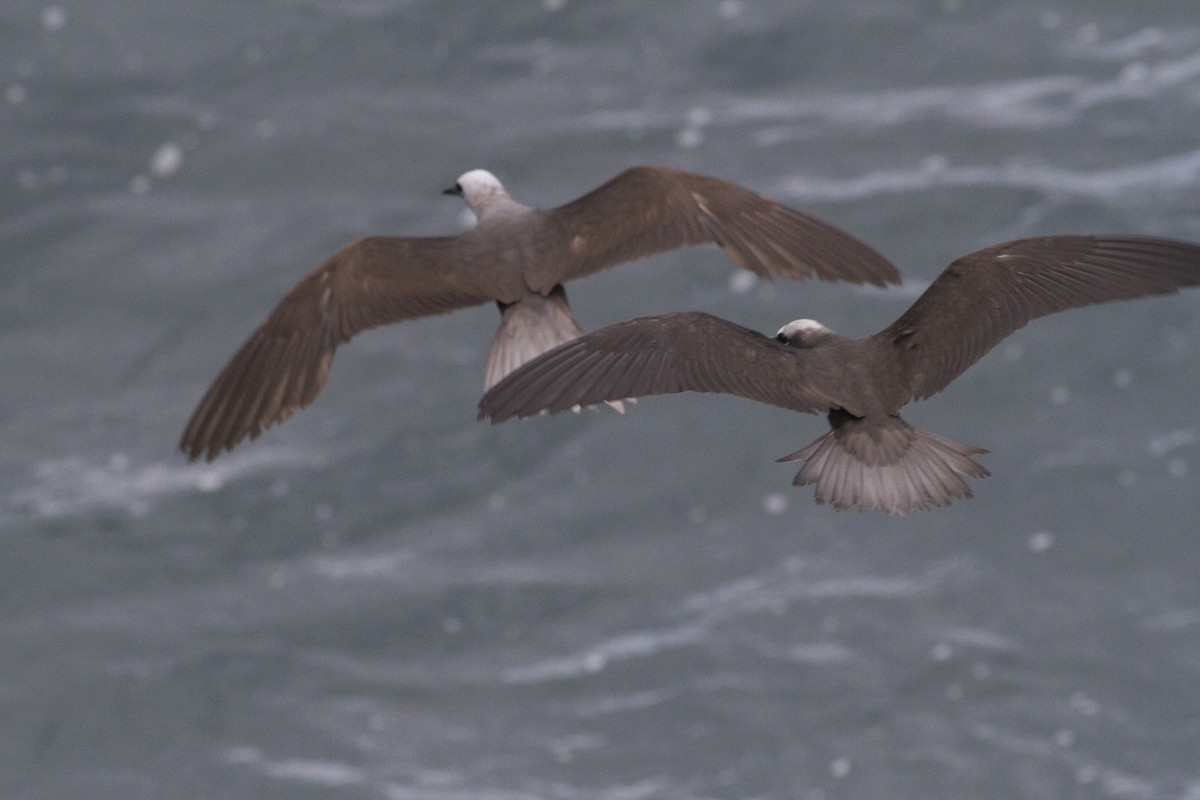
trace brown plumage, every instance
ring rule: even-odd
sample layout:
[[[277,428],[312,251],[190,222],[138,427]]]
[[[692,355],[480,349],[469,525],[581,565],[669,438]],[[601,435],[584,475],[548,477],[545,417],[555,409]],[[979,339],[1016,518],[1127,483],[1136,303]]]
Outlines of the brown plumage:
[[[989,472],[970,457],[986,452],[912,427],[898,417],[901,407],[939,392],[1007,336],[1039,316],[1090,304],[1169,293],[1200,283],[1200,245],[1137,236],[1052,236],[1018,240],[983,249],[955,260],[899,319],[876,334],[858,340],[843,336],[810,319],[791,322],[772,338],[704,313],[675,313],[621,322],[587,334],[529,362],[488,391],[480,401],[480,416],[497,421],[619,398],[687,391],[728,393],[802,412],[827,414],[832,431],[780,461],[804,461],[795,485],[816,484],[816,500],[839,508],[880,508],[890,513],[905,513],[972,496],[964,477],[986,477]]]
[[[549,211],[538,211],[514,201],[495,177],[481,169],[465,173],[447,193],[461,195],[478,218],[478,226],[458,236],[417,238],[369,236],[340,249],[296,285],[238,350],[202,398],[179,441],[189,459],[212,458],[311,403],[326,380],[336,348],[364,329],[495,301],[503,315],[484,370],[487,389],[518,365],[583,332],[570,313],[562,283],[621,263],[684,245],[715,243],[737,264],[762,276],[809,277],[882,285],[899,281],[895,267],[868,246],[821,221],[735,185],[707,176],[659,167],[632,167],[581,198]]]

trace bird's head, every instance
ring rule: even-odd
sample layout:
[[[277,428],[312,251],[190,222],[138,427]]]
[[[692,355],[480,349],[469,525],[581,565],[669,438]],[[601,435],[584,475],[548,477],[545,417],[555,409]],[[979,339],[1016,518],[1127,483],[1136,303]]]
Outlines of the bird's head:
[[[498,200],[508,198],[508,194],[498,179],[489,171],[481,169],[474,169],[462,174],[453,186],[444,190],[443,194],[461,196],[468,207],[478,216],[482,210]]]
[[[819,322],[809,319],[799,319],[788,323],[781,327],[775,336],[776,340],[794,347],[803,348],[811,348],[837,338],[838,334]]]

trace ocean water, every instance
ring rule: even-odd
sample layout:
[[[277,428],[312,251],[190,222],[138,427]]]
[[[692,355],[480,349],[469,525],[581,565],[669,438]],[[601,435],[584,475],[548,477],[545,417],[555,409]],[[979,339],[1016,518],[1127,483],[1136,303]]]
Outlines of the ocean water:
[[[1128,3],[939,0],[681,0],[677,2],[311,0],[7,2],[0,11],[0,729],[0,798],[450,800],[761,798],[1200,798],[1200,415],[1200,293],[1080,310],[1040,320],[1009,339],[939,396],[905,410],[910,423],[991,450],[973,499],[906,517],[834,512],[789,483],[796,467],[772,461],[822,434],[825,421],[722,396],[649,397],[629,410],[488,425],[474,421],[484,358],[498,315],[488,306],[364,334],[344,349],[315,405],[210,465],[187,465],[174,444],[208,381],[285,291],[335,248],[364,233],[437,234],[469,225],[459,202],[438,193],[467,168],[488,167],[523,201],[546,207],[574,198],[632,163],[662,164],[712,173],[789,202],[856,233],[898,263],[908,282],[892,290],[749,280],[712,247],[677,251],[571,284],[572,304],[585,327],[668,310],[705,310],[767,332],[803,316],[859,336],[887,325],[955,256],[1004,239],[1051,233],[1120,232],[1200,239],[1200,8],[1177,0]]]

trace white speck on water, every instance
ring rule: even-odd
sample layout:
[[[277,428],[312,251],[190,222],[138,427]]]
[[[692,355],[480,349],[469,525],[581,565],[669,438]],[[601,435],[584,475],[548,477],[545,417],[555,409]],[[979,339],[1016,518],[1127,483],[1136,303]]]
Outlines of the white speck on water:
[[[1081,691],[1076,691],[1070,697],[1069,702],[1071,707],[1076,711],[1084,716],[1095,716],[1099,711],[1099,703]]]
[[[143,195],[149,192],[151,185],[151,180],[148,175],[140,174],[131,179],[129,187],[132,194],[139,195]]]
[[[266,762],[263,766],[264,773],[275,779],[283,779],[329,787],[350,786],[362,784],[365,780],[365,774],[358,768],[337,762],[302,759],[291,759],[275,762]]]
[[[65,165],[59,164],[50,166],[46,173],[46,179],[49,184],[57,186],[65,184],[69,177],[69,173]]]
[[[717,12],[719,16],[725,19],[732,19],[741,16],[746,6],[742,0],[722,0],[717,7]]]
[[[262,61],[265,55],[265,51],[262,45],[252,44],[245,47],[243,53],[246,63],[251,65],[256,64]]]
[[[139,52],[130,52],[125,55],[124,62],[127,69],[134,72],[141,71],[145,65],[145,58],[143,54]]]
[[[1053,30],[1058,28],[1062,23],[1062,16],[1060,12],[1051,10],[1042,13],[1039,19],[1039,23],[1042,29],[1047,30]]]
[[[988,679],[991,674],[991,668],[987,663],[979,661],[981,662],[975,662],[972,666],[972,677],[980,681]]]
[[[853,766],[853,762],[849,757],[843,756],[839,756],[832,761],[830,765],[830,772],[833,777],[839,779],[847,777],[850,773]]]
[[[1024,349],[1019,343],[1011,343],[1006,345],[1003,351],[1005,359],[1011,363],[1014,363],[1020,360],[1024,354]]]
[[[1156,457],[1162,457],[1174,450],[1194,444],[1197,436],[1189,429],[1177,429],[1166,434],[1151,438],[1147,446],[1150,453]]]
[[[19,170],[17,174],[18,183],[22,189],[29,190],[36,189],[40,182],[39,178],[35,170],[27,167]]]
[[[282,498],[288,494],[289,488],[287,481],[283,479],[276,479],[271,485],[269,489],[269,494],[275,498]]]
[[[686,126],[677,134],[676,141],[678,146],[685,149],[691,149],[700,145],[704,139],[704,129],[712,122],[713,114],[709,107],[697,106],[686,111]]]
[[[731,275],[729,281],[729,288],[734,294],[743,295],[751,291],[757,284],[759,280],[757,275],[747,270],[738,270]]]
[[[1080,767],[1076,772],[1075,779],[1078,785],[1088,785],[1093,783],[1099,778],[1099,770],[1094,766],[1090,765],[1086,765]]]
[[[1127,388],[1133,383],[1134,377],[1132,371],[1126,368],[1119,368],[1113,374],[1113,383],[1118,388]]]
[[[269,587],[275,590],[282,589],[286,584],[286,577],[281,570],[272,570],[268,576],[267,582]]]
[[[18,105],[24,102],[27,98],[27,92],[23,85],[14,83],[9,86],[5,92],[5,99],[11,105]]]
[[[461,632],[464,626],[463,621],[460,617],[454,616],[449,616],[443,619],[442,628],[445,633],[451,635],[455,635]]]
[[[196,478],[196,488],[202,492],[209,493],[220,489],[224,483],[224,479],[221,473],[215,470],[201,472]]]
[[[1042,530],[1034,533],[1029,537],[1028,544],[1029,550],[1035,553],[1041,553],[1046,551],[1054,545],[1055,539],[1054,535],[1049,531]]]
[[[1070,399],[1070,389],[1064,386],[1060,386],[1052,388],[1050,395],[1051,404],[1058,406],[1065,405]]]
[[[703,132],[699,127],[689,126],[681,130],[676,137],[676,142],[679,147],[685,149],[693,149],[701,144],[704,138]]]
[[[216,127],[218,120],[217,112],[207,109],[200,111],[197,115],[196,121],[198,128],[202,131],[209,131]]]
[[[109,457],[109,469],[119,474],[128,472],[130,465],[130,460],[128,456],[122,453],[116,453]]]
[[[1119,80],[1124,83],[1143,83],[1150,77],[1150,69],[1144,62],[1131,62],[1122,69],[1119,76]]]
[[[704,524],[708,519],[706,510],[700,506],[695,506],[690,508],[687,514],[687,518],[690,524],[697,525]]]
[[[960,701],[964,695],[963,687],[957,683],[951,683],[946,688],[945,692],[947,699],[953,702]]]
[[[319,503],[314,510],[314,516],[319,522],[326,523],[330,522],[333,518],[334,514],[334,510],[332,505],[328,503]]]
[[[1137,483],[1137,474],[1132,470],[1127,469],[1120,472],[1117,477],[1117,481],[1120,486],[1124,488],[1129,488],[1133,486]]]
[[[927,176],[936,177],[945,175],[949,170],[949,160],[947,156],[943,154],[932,154],[921,159],[920,166],[920,171]]]
[[[244,765],[258,763],[263,759],[262,753],[256,748],[245,746],[240,747],[232,747],[227,749],[224,754],[224,758],[227,763]]]
[[[1188,467],[1186,462],[1180,457],[1171,458],[1167,463],[1167,471],[1170,476],[1174,478],[1181,478],[1186,476],[1188,472]]]
[[[942,662],[949,660],[953,654],[953,648],[947,643],[938,643],[931,649],[931,656],[935,661]]]
[[[255,125],[255,132],[257,136],[264,139],[272,137],[276,131],[276,125],[274,121],[270,119],[265,119],[258,121]]]
[[[180,168],[183,158],[183,150],[176,142],[166,142],[158,148],[152,157],[150,163],[151,172],[157,177],[162,178],[172,175]]]
[[[58,31],[65,27],[67,20],[67,15],[65,10],[60,6],[55,5],[46,7],[43,11],[41,17],[42,24],[45,29],[49,31]]]
[[[706,126],[712,122],[713,116],[711,109],[703,106],[697,106],[688,110],[686,116],[689,126],[702,127]]]
[[[1063,728],[1055,732],[1054,737],[1055,744],[1062,748],[1069,748],[1075,743],[1075,734],[1071,729]]]
[[[508,506],[507,498],[501,493],[496,492],[489,495],[486,502],[488,511],[492,513],[499,513],[505,510]]]
[[[585,672],[592,673],[596,673],[602,670],[606,665],[607,660],[604,654],[598,651],[589,653],[585,656],[582,662],[582,667]]]
[[[566,0],[543,0],[543,7],[549,11],[558,11],[565,7],[566,3]]]
[[[781,515],[787,510],[789,503],[785,495],[778,493],[773,493],[764,497],[763,502],[763,508],[766,513],[773,516],[777,516]]]

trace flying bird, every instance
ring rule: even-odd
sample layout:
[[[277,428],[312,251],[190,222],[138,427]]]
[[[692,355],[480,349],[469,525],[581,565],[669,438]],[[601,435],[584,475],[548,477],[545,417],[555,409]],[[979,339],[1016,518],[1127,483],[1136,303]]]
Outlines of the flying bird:
[[[900,281],[896,267],[867,245],[820,220],[716,178],[667,168],[643,166],[630,168],[584,196],[551,210],[536,210],[512,199],[495,175],[480,169],[465,172],[445,194],[460,195],[477,219],[477,226],[456,236],[426,237],[366,236],[342,248],[301,280],[282,300],[236,352],[201,399],[178,444],[190,460],[211,459],[311,403],[327,379],[336,348],[365,329],[495,301],[502,315],[485,366],[485,390],[528,359],[584,333],[570,312],[562,283],[629,261],[685,245],[716,243],[735,263],[761,276],[808,277],[883,285]]]
[[[971,457],[987,452],[910,426],[898,414],[903,405],[937,394],[1006,337],[1037,317],[1089,304],[1175,293],[1181,287],[1200,284],[1200,245],[1157,238],[1130,236],[1047,236],[997,244],[954,260],[900,318],[876,334],[859,339],[844,336],[811,319],[784,324],[774,339],[706,313],[677,313],[645,317],[611,325],[566,343],[524,365],[484,394],[478,416],[494,422],[613,399],[689,391],[727,393],[801,412],[826,414],[832,430],[779,462],[803,461],[793,485],[816,484],[815,500],[843,510],[854,507],[903,514],[973,496],[965,478],[984,478],[990,473]]]

